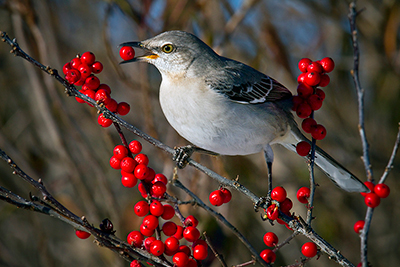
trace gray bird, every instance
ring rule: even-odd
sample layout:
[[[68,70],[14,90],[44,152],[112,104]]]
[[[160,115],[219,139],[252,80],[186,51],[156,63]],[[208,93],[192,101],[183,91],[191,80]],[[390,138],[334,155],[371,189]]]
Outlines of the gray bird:
[[[127,42],[119,46],[129,46],[143,49],[146,54],[121,63],[144,61],[154,65],[162,75],[159,97],[162,110],[170,125],[183,137],[199,148],[224,155],[247,155],[263,151],[270,171],[274,157],[271,145],[277,143],[292,151],[296,152],[296,144],[302,141],[310,142],[299,130],[291,112],[292,100],[292,94],[287,88],[272,78],[242,63],[218,55],[207,45],[194,35],[183,31],[168,31],[146,40],[139,42]],[[321,149],[317,146],[315,161],[316,165],[339,187],[350,192],[364,192],[368,191],[364,184]]]

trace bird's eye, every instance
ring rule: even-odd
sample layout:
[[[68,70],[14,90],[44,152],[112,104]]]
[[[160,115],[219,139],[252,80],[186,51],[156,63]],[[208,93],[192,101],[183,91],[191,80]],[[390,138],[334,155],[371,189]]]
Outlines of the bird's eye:
[[[170,53],[174,50],[174,46],[171,44],[166,44],[162,46],[162,51],[165,53]]]

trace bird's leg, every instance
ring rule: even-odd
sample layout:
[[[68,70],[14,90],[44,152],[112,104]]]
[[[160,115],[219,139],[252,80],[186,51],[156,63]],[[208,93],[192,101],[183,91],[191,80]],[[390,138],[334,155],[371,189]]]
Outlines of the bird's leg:
[[[274,156],[273,153],[272,148],[268,145],[264,147],[264,153],[266,160],[268,172],[268,188],[267,195],[259,198],[259,200],[255,203],[254,207],[255,211],[258,211],[258,208],[264,203],[266,203],[268,207],[271,203],[272,182],[272,165]]]
[[[216,156],[220,155],[214,152],[203,149],[193,145],[186,145],[188,146],[176,147],[174,148],[175,150],[173,157],[173,160],[176,161],[177,167],[181,169],[185,167],[188,163],[188,160],[194,152],[210,155],[215,156]]]

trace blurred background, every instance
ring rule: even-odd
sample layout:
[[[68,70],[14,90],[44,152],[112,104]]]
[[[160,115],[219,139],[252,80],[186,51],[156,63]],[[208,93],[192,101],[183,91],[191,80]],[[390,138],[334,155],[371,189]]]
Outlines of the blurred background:
[[[119,65],[118,46],[122,42],[146,39],[166,30],[185,30],[195,34],[222,55],[244,62],[276,79],[295,93],[298,61],[305,56],[315,60],[328,56],[335,60],[336,67],[331,76],[331,83],[325,90],[327,96],[322,109],[316,113],[316,119],[328,129],[327,138],[318,144],[362,180],[366,180],[359,134],[356,95],[350,72],[354,65],[348,19],[349,1],[339,0],[308,1],[294,0],[277,1],[259,0],[157,0],[153,1],[103,0],[0,0],[0,30],[16,38],[22,48],[40,62],[59,70],[78,53],[92,51],[105,67],[98,77],[112,88],[112,95],[116,100],[130,102],[131,112],[123,119],[172,147],[187,144],[166,122],[158,102],[158,89],[161,78],[155,67],[144,64]],[[125,239],[128,232],[139,229],[140,221],[133,213],[133,206],[141,197],[136,188],[128,189],[121,186],[119,173],[107,165],[114,146],[121,142],[114,128],[103,129],[96,122],[96,110],[67,96],[60,84],[21,59],[9,54],[10,46],[0,43],[0,147],[26,172],[34,178],[42,178],[49,191],[64,205],[79,216],[83,215],[96,226],[106,217],[113,221],[118,238]],[[374,178],[378,180],[384,171],[394,144],[400,118],[400,2],[395,0],[359,0],[356,7],[364,10],[357,19],[361,55],[360,62],[360,80],[365,93],[365,120]],[[79,240],[69,225],[50,217],[16,208],[0,201],[0,266],[130,266],[121,257],[94,244],[92,238]],[[356,265],[360,260],[359,236],[353,232],[353,223],[364,218],[366,208],[360,195],[343,192],[334,186],[321,172],[317,171],[316,178],[319,186],[316,193],[313,225],[316,231]],[[400,195],[400,156],[396,157],[394,168],[387,181],[392,194],[375,209],[369,237],[369,258],[372,266],[397,266],[399,261],[400,233],[398,225],[400,205],[397,201]],[[262,153],[244,157],[217,157],[194,155],[195,160],[232,179],[238,176],[241,183],[260,196],[266,193],[266,166]],[[274,231],[282,241],[292,233],[281,225],[272,226],[253,211],[253,204],[237,192],[233,192],[233,201],[217,209],[246,236],[258,251],[265,249],[262,239],[265,232]],[[199,228],[207,233],[230,267],[251,260],[249,252],[228,230],[199,208],[185,205],[182,209],[184,216],[195,215],[200,221]],[[306,208],[297,202],[295,195],[298,188],[309,185],[307,164],[301,158],[275,145],[274,184],[284,186],[295,205],[292,211],[305,217]],[[208,203],[208,194],[218,188],[218,183],[189,167],[179,172],[181,181]],[[12,173],[4,161],[0,166],[0,185],[28,199],[29,193],[39,193]],[[168,155],[143,142],[144,152],[149,155],[151,167],[171,178],[174,164]],[[299,236],[277,252],[276,266],[295,264],[301,257],[300,249],[306,238]],[[338,266],[323,254],[318,260],[312,259],[306,266]],[[188,201],[186,196],[170,185],[168,192]],[[210,258],[204,265],[219,266],[218,261]],[[137,138],[131,133],[125,132],[129,142]]]

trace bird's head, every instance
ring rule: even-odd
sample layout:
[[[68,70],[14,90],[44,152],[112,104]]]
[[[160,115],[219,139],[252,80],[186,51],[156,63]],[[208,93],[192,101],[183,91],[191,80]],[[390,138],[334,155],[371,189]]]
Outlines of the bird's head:
[[[152,38],[139,42],[128,42],[120,44],[120,47],[125,46],[129,46],[142,49],[146,52],[141,56],[136,57],[130,60],[121,62],[121,64],[133,62],[139,62],[143,61],[154,65],[162,74],[172,75],[187,74],[198,68],[189,68],[193,65],[200,64],[207,64],[207,58],[218,58],[218,55],[208,46],[198,38],[192,34],[181,31],[169,31],[160,34]],[[191,74],[196,75],[196,72]]]

